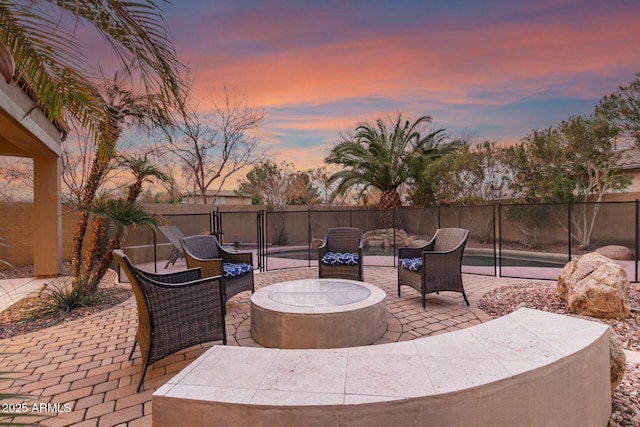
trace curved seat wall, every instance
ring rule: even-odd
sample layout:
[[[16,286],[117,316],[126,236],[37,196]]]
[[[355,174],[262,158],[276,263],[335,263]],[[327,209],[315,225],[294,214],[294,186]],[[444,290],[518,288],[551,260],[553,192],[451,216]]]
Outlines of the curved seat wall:
[[[449,426],[606,426],[611,413],[609,327],[601,323],[528,309],[520,309],[512,314],[462,330],[403,342],[352,348],[301,350],[214,346],[153,394],[153,426],[158,427],[181,425],[208,425],[213,420],[220,425],[295,426],[386,426],[390,425]]]

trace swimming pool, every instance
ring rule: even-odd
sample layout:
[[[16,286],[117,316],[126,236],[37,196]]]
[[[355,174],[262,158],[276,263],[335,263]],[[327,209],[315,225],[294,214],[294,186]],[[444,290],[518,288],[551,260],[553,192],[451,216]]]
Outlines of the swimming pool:
[[[468,248],[464,254],[462,264],[468,266],[474,266],[493,267],[500,260],[503,267],[535,267],[562,268],[568,261],[560,254],[551,254],[529,253],[521,251],[503,251],[501,259],[499,260],[494,257],[493,250],[488,250],[480,248]],[[268,253],[267,257],[297,260],[309,260],[314,261],[318,259],[318,255],[316,250],[301,250],[299,247],[291,250],[284,248]],[[394,255],[393,249],[371,248],[365,248],[363,251],[363,257],[376,256],[388,256],[390,257]]]

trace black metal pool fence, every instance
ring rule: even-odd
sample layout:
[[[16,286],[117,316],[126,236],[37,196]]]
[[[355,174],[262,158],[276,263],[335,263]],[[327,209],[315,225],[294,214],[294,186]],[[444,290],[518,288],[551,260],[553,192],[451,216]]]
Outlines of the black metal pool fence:
[[[217,209],[207,214],[163,214],[163,221],[170,225],[175,225],[186,235],[208,233],[217,235],[220,241],[231,250],[254,251],[255,267],[264,270],[317,266],[316,246],[322,241],[327,228],[345,226],[362,228],[365,237],[364,266],[396,266],[398,247],[427,242],[438,228],[459,227],[471,230],[463,261],[463,272],[494,276],[535,279],[555,279],[564,265],[575,256],[607,246],[615,246],[621,255],[617,261],[624,266],[630,280],[638,282],[639,201],[627,202],[545,204],[499,204],[476,206],[420,208],[406,207],[401,209],[385,211],[366,209],[310,209],[280,211],[222,211]],[[130,249],[152,245],[154,261],[166,259],[172,247],[163,235],[141,230],[128,237],[127,244]]]

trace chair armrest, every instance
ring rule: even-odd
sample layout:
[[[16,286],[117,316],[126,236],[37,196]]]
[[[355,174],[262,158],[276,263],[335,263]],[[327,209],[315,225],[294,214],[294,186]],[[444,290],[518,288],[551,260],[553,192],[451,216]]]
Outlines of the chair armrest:
[[[438,254],[451,254],[459,251],[463,251],[465,246],[466,241],[463,241],[455,247],[447,251],[423,251],[424,256],[425,255]]]
[[[195,268],[199,268],[201,271],[201,277],[210,277],[219,276],[223,275],[223,258],[205,259],[197,258],[192,255],[186,250],[184,253],[187,260],[187,264]]]
[[[240,252],[236,253],[228,251],[220,246],[218,246],[223,260],[224,262],[237,263],[243,263],[248,264],[253,266],[253,254],[250,252]]]
[[[408,258],[416,258],[420,257],[422,253],[425,249],[422,247],[400,247],[398,250],[398,257],[399,259]]]
[[[159,274],[155,273],[151,273],[144,271],[138,270],[141,274],[158,282],[170,284],[181,283],[188,282],[196,280],[201,279],[201,272],[200,268],[193,268],[177,272]]]

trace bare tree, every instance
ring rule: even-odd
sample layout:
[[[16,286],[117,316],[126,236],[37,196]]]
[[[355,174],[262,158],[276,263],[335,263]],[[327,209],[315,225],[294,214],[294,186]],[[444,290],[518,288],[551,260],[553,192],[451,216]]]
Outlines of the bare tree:
[[[12,157],[5,157],[0,159],[0,201],[11,201],[26,200],[33,191],[33,164],[32,159]]]
[[[179,158],[183,168],[183,175],[187,188],[199,193],[204,203],[208,203],[207,190],[213,186],[218,191],[222,188],[228,178],[245,167],[260,162],[264,157],[265,151],[259,147],[258,140],[252,133],[259,128],[266,114],[263,109],[249,106],[245,96],[234,89],[230,90],[225,86],[221,99],[213,99],[214,108],[211,114],[202,114],[199,110],[200,105],[189,100],[185,101],[174,126],[169,128],[163,128],[168,142],[157,148],[160,154],[171,153]]]
[[[90,173],[96,148],[92,136],[77,126],[76,131],[62,143],[62,154],[61,158],[62,164],[62,194],[63,200],[70,203],[75,206],[79,206],[81,203],[85,186]],[[105,173],[100,177],[97,189],[97,193],[105,195],[104,183],[113,171],[113,166],[110,162],[105,167]]]
[[[168,178],[166,181],[161,181],[161,185],[164,190],[160,196],[161,203],[179,203],[181,199],[181,188],[179,184],[179,167],[171,162],[165,157],[159,156],[158,161],[160,168]]]
[[[235,192],[242,197],[249,197],[261,204],[265,204],[269,210],[276,211],[280,211],[283,207],[287,205],[290,196],[292,179],[294,173],[294,169],[293,165],[283,161],[279,165],[268,160],[254,166],[247,174],[244,180],[238,180],[238,190]]]

